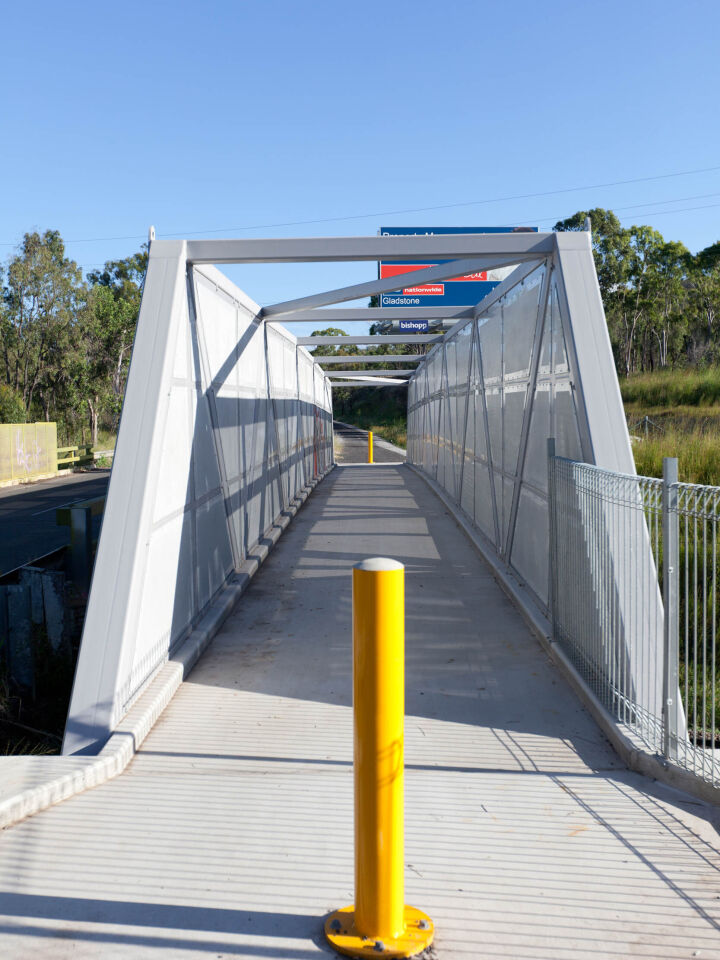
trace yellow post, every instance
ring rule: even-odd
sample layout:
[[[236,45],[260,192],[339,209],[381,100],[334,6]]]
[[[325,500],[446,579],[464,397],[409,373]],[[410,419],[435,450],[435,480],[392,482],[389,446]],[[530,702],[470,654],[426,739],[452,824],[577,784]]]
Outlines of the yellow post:
[[[359,562],[353,569],[353,674],[355,817],[355,904],[336,911],[326,919],[325,932],[331,944],[340,952],[350,956],[409,957],[421,952],[432,942],[434,930],[431,918],[404,903],[403,726],[404,722],[404,568],[401,563],[384,557]]]
[[[373,434],[370,430],[368,433],[368,464],[373,464],[374,460],[373,459]]]

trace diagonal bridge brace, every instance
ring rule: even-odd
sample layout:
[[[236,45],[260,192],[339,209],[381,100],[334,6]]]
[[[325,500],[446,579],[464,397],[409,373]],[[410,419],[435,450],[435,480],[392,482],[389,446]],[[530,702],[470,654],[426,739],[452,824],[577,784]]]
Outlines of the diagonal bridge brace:
[[[413,270],[387,278],[357,284],[293,300],[273,304],[262,309],[260,315],[263,319],[269,320],[300,310],[312,309],[337,303],[377,295],[395,290],[404,286],[416,286],[435,281],[448,280],[481,270],[516,264],[518,258],[511,255],[506,257],[488,256],[455,260],[421,270]]]

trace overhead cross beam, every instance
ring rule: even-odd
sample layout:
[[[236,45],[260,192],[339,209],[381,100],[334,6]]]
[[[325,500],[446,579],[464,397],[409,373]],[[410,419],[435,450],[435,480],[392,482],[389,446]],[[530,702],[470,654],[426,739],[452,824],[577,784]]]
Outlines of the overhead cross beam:
[[[297,337],[297,345],[309,347],[314,346],[338,345],[342,346],[359,345],[384,344],[431,344],[440,342],[443,338],[443,334],[417,334],[410,333],[403,335],[373,335],[353,336],[349,335]]]
[[[347,371],[332,371],[331,376],[336,379],[351,379],[363,376],[368,377],[389,377],[410,376],[416,371],[411,369],[391,370],[383,370],[367,369],[369,370]]]
[[[389,354],[367,355],[361,352],[361,354],[342,356],[314,356],[315,362],[321,364],[385,363],[412,362],[421,362],[424,358],[424,354]]]
[[[466,307],[459,306],[443,307],[429,307],[357,308],[334,308],[330,307],[299,310],[277,321],[270,317],[266,322],[291,323],[316,323],[375,322],[383,320],[444,320],[448,319],[459,320],[471,315],[473,310],[473,304]]]
[[[384,379],[379,379],[375,381],[366,380],[360,381],[353,381],[333,380],[329,381],[330,385],[343,388],[348,387],[380,387],[406,385],[410,381],[402,379],[393,379],[388,378]]]
[[[487,256],[493,260],[492,266],[500,266],[504,262],[517,263],[527,259],[543,258],[554,251],[555,237],[554,233],[515,232],[504,234],[475,234],[367,237],[340,237],[261,239],[204,239],[187,241],[187,260],[192,263],[279,263],[302,262],[378,261],[420,262]],[[153,242],[153,247],[176,241],[158,240]]]

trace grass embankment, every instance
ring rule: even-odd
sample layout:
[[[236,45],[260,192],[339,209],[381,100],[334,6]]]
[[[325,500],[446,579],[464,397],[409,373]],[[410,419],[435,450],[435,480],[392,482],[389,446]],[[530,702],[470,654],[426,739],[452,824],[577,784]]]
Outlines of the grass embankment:
[[[372,431],[374,435],[398,446],[405,449],[407,441],[407,424],[406,419],[398,419],[390,421],[377,422],[380,418],[369,415],[361,415],[355,414],[351,420],[344,421],[365,430]]]
[[[720,486],[720,368],[714,367],[702,370],[663,371],[632,376],[620,382],[627,420],[633,440],[633,448],[638,474],[651,476],[662,476],[662,457],[677,456],[679,461],[679,473],[681,481]]]

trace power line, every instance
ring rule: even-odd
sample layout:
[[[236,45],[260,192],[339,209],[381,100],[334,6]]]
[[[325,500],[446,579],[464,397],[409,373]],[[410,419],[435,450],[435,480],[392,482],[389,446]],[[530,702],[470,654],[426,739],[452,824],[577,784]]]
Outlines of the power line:
[[[168,237],[182,237],[200,234],[227,233],[261,229],[308,225],[363,219],[368,219],[466,207],[537,198],[593,189],[655,181],[704,173],[720,171],[720,165],[664,174],[606,182],[520,195],[516,195],[430,206],[343,216],[251,225],[209,229],[171,232],[158,235]],[[116,241],[145,239],[145,234],[110,237],[100,237],[68,240],[64,243],[116,242]],[[7,246],[14,246],[16,242],[4,241],[0,245]],[[662,203],[674,201],[658,201]]]
[[[585,190],[652,181],[720,170],[720,166],[712,167],[661,175],[567,188],[530,194],[503,197],[408,209],[376,212],[369,214],[296,221],[283,223],[261,224],[243,227],[232,227],[199,231],[177,232],[163,235],[168,237],[181,236],[188,236],[198,233],[221,233],[235,231],[306,225],[399,215],[449,209],[468,206],[483,205],[527,199],[531,199]]]
[[[647,216],[651,217],[684,212],[715,208],[720,206],[720,202],[695,206],[668,210],[652,211],[647,211]],[[627,207],[616,207],[612,208],[612,212],[617,213],[624,213],[624,216],[631,216],[625,211],[630,211],[649,206],[655,206],[656,204],[682,202],[682,199],[674,200],[657,201],[653,203],[634,205]],[[536,222],[542,224],[558,222],[567,218],[567,214],[560,217],[555,216],[551,217],[535,217]],[[719,193],[705,195],[711,197],[720,195]],[[688,200],[693,198],[683,198]]]
[[[720,203],[714,203],[675,209],[674,210],[652,211],[648,215],[654,217],[670,214],[716,208],[720,207]],[[635,209],[639,207],[643,207],[652,206],[656,203],[671,203],[682,202],[683,199],[692,199],[693,198],[682,198],[682,199],[659,201],[652,203],[636,205],[629,207],[614,208],[612,212],[621,212]],[[562,220],[567,219],[567,214],[560,216],[554,216],[532,217],[539,224],[553,224]],[[94,264],[77,264],[81,269],[86,270],[92,267],[102,267],[105,263],[96,263]],[[717,192],[713,194],[701,195],[710,197],[720,196]]]

